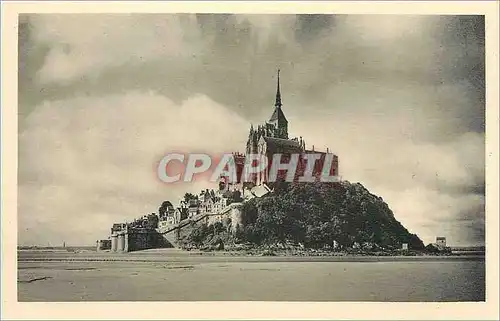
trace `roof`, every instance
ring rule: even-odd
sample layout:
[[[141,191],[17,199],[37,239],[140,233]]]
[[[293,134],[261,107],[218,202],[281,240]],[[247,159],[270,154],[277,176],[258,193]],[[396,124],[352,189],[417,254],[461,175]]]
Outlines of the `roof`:
[[[316,153],[317,154],[326,154],[326,152],[319,151],[313,150],[305,150],[304,152],[307,154],[312,154]]]
[[[273,151],[286,152],[294,152],[301,153],[302,149],[298,141],[288,139],[284,139],[271,137],[263,136],[264,141],[267,143],[267,147]]]
[[[278,121],[278,123],[288,123],[288,122],[281,108],[275,108],[275,109],[269,121],[271,122]]]
[[[269,193],[270,191],[268,187],[264,185],[258,185],[251,189],[251,193],[255,196],[258,197],[262,197]]]

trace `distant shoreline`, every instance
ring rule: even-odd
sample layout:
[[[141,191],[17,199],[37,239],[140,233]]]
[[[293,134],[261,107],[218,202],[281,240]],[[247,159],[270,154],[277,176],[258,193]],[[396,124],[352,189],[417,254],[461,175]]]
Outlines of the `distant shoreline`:
[[[388,256],[362,255],[351,254],[341,255],[288,255],[282,254],[274,256],[256,255],[252,255],[239,252],[229,252],[219,251],[215,252],[185,251],[173,249],[156,249],[154,250],[149,250],[125,253],[93,252],[85,252],[75,253],[59,251],[50,252],[44,251],[32,251],[24,250],[18,251],[18,262],[133,262],[142,263],[153,262],[184,262],[188,261],[195,262],[221,262],[225,261],[232,262],[419,262],[442,261],[485,261],[485,254],[457,255],[421,255],[415,256],[393,255]]]

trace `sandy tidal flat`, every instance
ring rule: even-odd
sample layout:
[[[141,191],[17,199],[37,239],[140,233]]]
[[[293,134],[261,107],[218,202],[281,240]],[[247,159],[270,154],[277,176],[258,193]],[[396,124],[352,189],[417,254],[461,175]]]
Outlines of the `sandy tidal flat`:
[[[122,260],[111,261],[32,261],[26,258],[18,261],[18,301],[183,301],[187,300],[206,301],[230,300],[257,301],[468,301],[485,301],[485,268],[484,259],[405,260],[352,262],[347,261],[325,262],[309,262],[301,261],[291,262],[275,261],[271,258],[262,258],[253,262],[242,260],[205,260],[201,257],[178,257],[174,260],[146,260],[142,262]]]

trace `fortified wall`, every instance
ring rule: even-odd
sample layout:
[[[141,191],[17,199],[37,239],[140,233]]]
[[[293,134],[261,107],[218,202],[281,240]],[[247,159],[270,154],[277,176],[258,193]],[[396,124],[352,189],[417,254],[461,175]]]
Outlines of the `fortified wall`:
[[[167,240],[155,229],[139,228],[130,228],[126,227],[122,230],[111,233],[110,240],[101,240],[97,241],[97,251],[107,251],[120,253],[121,252],[126,252],[157,248],[164,248],[173,247],[173,245]]]
[[[227,218],[231,218],[231,228],[234,233],[241,223],[242,215],[241,208],[243,203],[234,203],[229,205],[221,211],[213,213],[206,213],[184,220],[178,224],[173,224],[163,228],[149,229],[151,228],[138,228],[130,227],[126,224],[114,224],[112,229],[110,239],[97,241],[97,251],[107,251],[118,253],[136,251],[157,248],[169,248],[176,247],[177,236],[182,229],[190,227],[192,223],[199,223],[212,224],[216,222],[221,222]]]

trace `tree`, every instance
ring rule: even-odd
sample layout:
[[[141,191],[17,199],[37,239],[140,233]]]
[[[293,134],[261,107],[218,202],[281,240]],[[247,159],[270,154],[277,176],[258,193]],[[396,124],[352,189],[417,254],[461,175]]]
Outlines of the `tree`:
[[[253,224],[247,224],[242,230],[240,236],[245,242],[249,242],[258,245],[262,244],[263,240],[263,238],[261,234],[261,229],[260,229]]]
[[[242,225],[245,226],[255,223],[257,219],[258,215],[258,210],[256,206],[255,205],[255,199],[253,199],[246,202],[244,202],[241,210],[242,212]]]
[[[428,244],[425,248],[426,252],[431,253],[438,253],[440,252],[438,247],[432,244]]]
[[[193,243],[197,246],[200,246],[208,235],[210,234],[210,230],[206,224],[203,224],[198,227],[193,229],[189,235],[188,236],[188,241]]]
[[[263,241],[267,243],[280,242],[285,241],[285,231],[283,228],[283,224],[285,220],[286,213],[282,211],[278,202],[276,202],[276,197],[267,197],[260,200],[258,207],[259,214],[255,225],[260,231],[260,233],[263,237]]]
[[[193,199],[197,199],[197,196],[191,193],[185,193],[184,197],[184,201],[187,203],[189,203],[189,201]]]
[[[243,199],[241,196],[241,192],[237,190],[230,192],[228,196],[227,205],[234,203],[238,203],[243,201]]]
[[[224,232],[222,231],[226,231],[225,230],[224,226],[222,222],[214,222],[216,223],[212,224],[212,229],[213,227],[214,234],[218,234]]]
[[[149,229],[154,229],[158,227],[158,223],[159,219],[157,215],[153,213],[147,216],[147,219],[145,223],[145,227]]]
[[[163,217],[166,216],[167,212],[169,209],[173,209],[173,206],[171,202],[169,201],[164,201],[161,205],[158,210],[159,216],[159,217]]]

